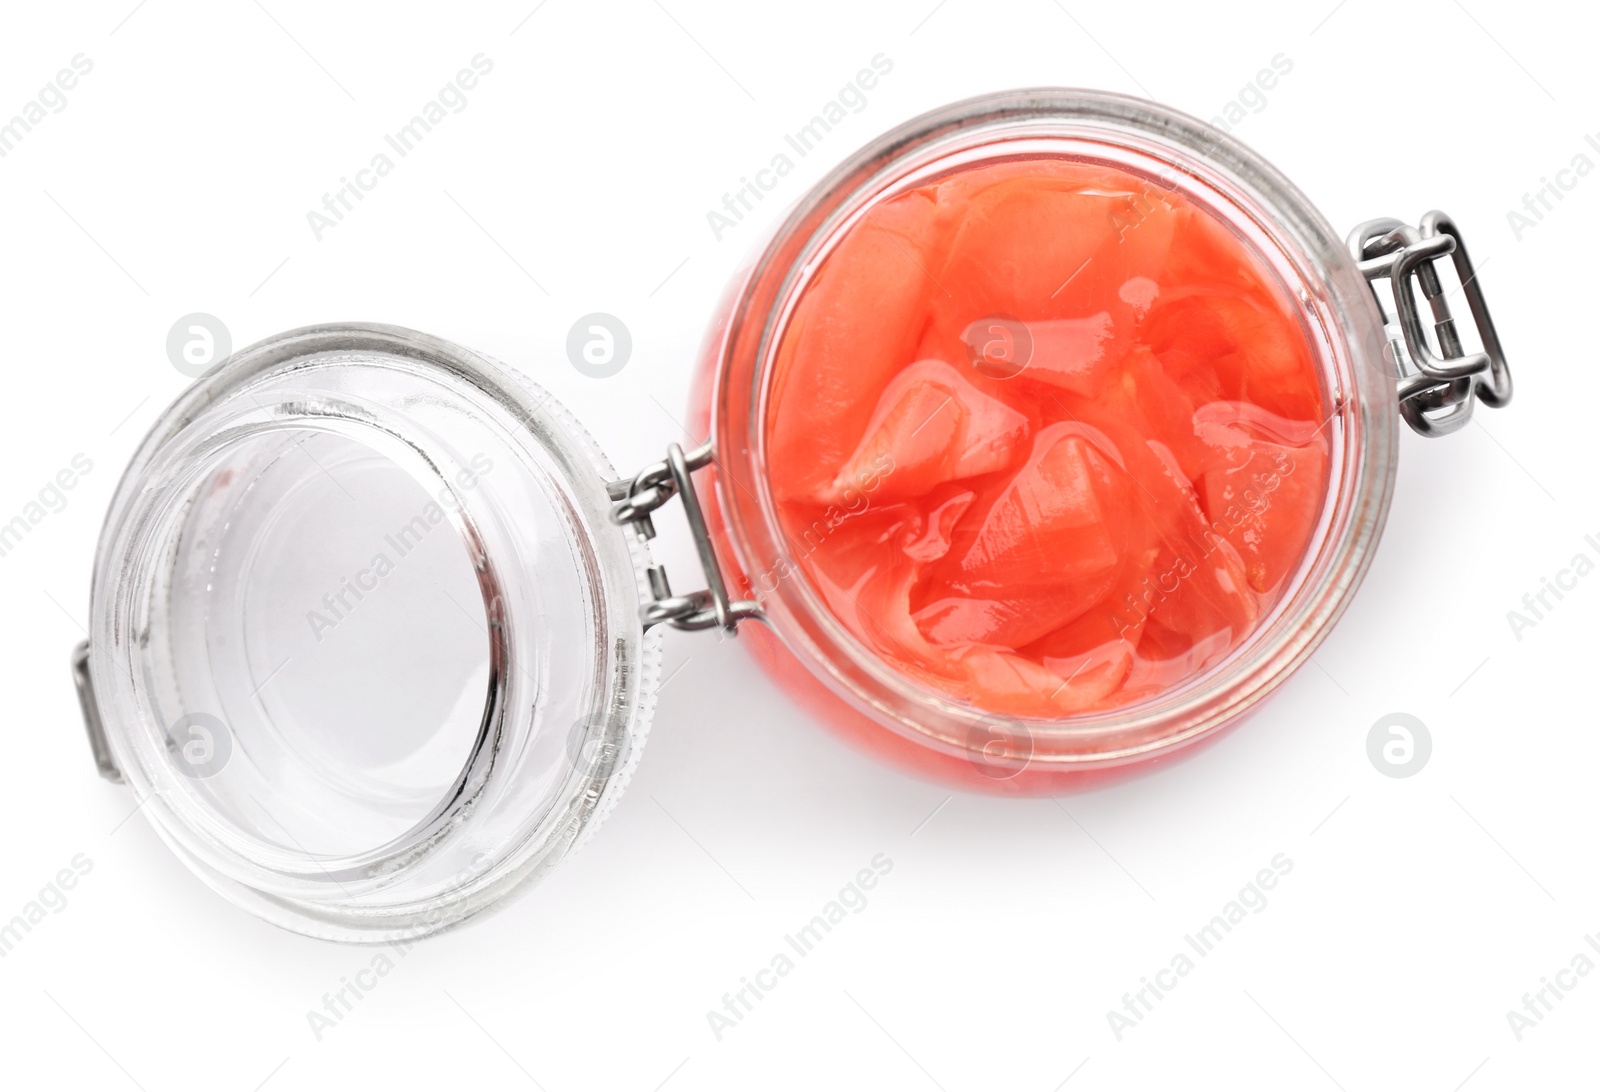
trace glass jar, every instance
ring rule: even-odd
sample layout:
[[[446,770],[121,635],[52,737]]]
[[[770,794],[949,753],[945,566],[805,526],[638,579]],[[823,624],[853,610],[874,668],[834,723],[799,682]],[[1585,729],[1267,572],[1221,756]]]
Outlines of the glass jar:
[[[741,595],[757,599],[769,625],[745,638],[756,656],[793,696],[854,742],[906,768],[970,789],[1026,794],[1055,792],[1178,752],[1239,721],[1308,658],[1343,611],[1367,569],[1393,493],[1398,433],[1397,402],[1418,430],[1432,435],[1461,426],[1472,406],[1471,375],[1484,377],[1478,396],[1498,406],[1510,396],[1509,378],[1453,224],[1450,240],[1382,220],[1360,226],[1350,245],[1372,256],[1362,264],[1293,185],[1252,152],[1203,123],[1144,101],[1081,91],[1025,91],[966,101],[920,117],[869,146],[804,197],[729,293],[704,348],[692,403],[691,432],[711,436],[717,456],[706,501],[726,577]],[[1152,702],[1057,722],[1002,717],[962,705],[892,669],[841,626],[800,570],[775,513],[764,449],[776,345],[811,277],[850,228],[883,202],[951,172],[1021,157],[1057,157],[1113,166],[1187,198],[1231,228],[1270,268],[1300,307],[1305,332],[1315,347],[1329,417],[1330,471],[1323,513],[1298,572],[1271,612],[1224,661]],[[1409,291],[1398,293],[1394,320],[1376,306],[1366,278],[1390,272],[1397,252],[1370,244],[1395,232],[1415,250],[1440,256],[1450,241],[1487,349],[1445,377],[1425,338]],[[1447,352],[1461,354],[1446,312],[1437,312]],[[1425,265],[1423,291],[1441,296],[1433,268]],[[1423,259],[1414,253],[1396,279],[1403,282]],[[1443,404],[1446,418],[1423,411],[1430,398]],[[1427,370],[1409,366],[1414,352]]]
[[[96,555],[90,640],[77,652],[76,678],[101,772],[128,782],[163,839],[215,889],[268,921],[315,936],[375,942],[425,934],[466,920],[553,867],[591,831],[626,783],[653,712],[662,627],[735,630],[787,691],[857,745],[902,768],[964,788],[1022,794],[1057,792],[1174,756],[1239,722],[1309,656],[1354,595],[1384,523],[1394,482],[1399,416],[1427,435],[1459,428],[1477,400],[1504,405],[1511,382],[1458,231],[1444,216],[1363,224],[1345,245],[1290,183],[1247,149],[1195,120],[1143,101],[1095,92],[1044,90],[985,96],[919,118],[873,142],[802,198],[728,290],[704,346],[692,401],[693,425],[709,442],[619,479],[578,423],[533,384],[495,361],[427,336],[380,325],[321,326],[284,334],[242,351],[207,374],[164,414],[137,453],[115,496]],[[1272,608],[1229,655],[1170,691],[1123,709],[1052,719],[1001,716],[960,702],[888,665],[838,623],[806,576],[778,521],[767,471],[766,429],[777,345],[811,279],[848,229],[897,193],[974,165],[1045,157],[1107,165],[1179,194],[1226,226],[1280,282],[1314,351],[1328,419],[1328,482],[1310,546]],[[697,544],[706,589],[677,595],[647,550],[655,521],[676,498]],[[1475,319],[1483,351],[1464,352],[1436,266],[1448,256]],[[1416,290],[1432,305],[1432,340],[1419,317]]]

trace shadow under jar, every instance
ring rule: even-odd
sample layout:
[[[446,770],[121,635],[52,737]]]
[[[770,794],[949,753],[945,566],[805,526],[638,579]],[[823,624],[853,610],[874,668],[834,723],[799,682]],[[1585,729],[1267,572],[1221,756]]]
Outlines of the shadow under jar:
[[[1505,404],[1511,380],[1458,231],[1444,215],[1362,224],[1344,244],[1291,185],[1246,148],[1192,119],[1141,100],[1088,91],[1044,90],[991,95],[938,110],[877,139],[803,197],[728,290],[703,349],[691,411],[707,444],[619,478],[578,423],[526,378],[471,351],[396,327],[341,325],[290,332],[240,352],[205,376],[157,421],[120,485],[99,544],[88,640],[74,665],[97,762],[107,776],[128,781],[161,836],[213,887],[268,921],[315,936],[371,942],[420,935],[462,922],[550,869],[590,833],[624,786],[651,719],[662,628],[735,630],[787,691],[856,745],[901,768],[963,788],[1019,794],[1057,792],[1173,757],[1248,714],[1312,652],[1347,605],[1370,561],[1393,491],[1399,417],[1430,436],[1459,428],[1477,401]],[[705,589],[683,594],[649,558],[648,538],[676,500],[697,544]],[[1443,301],[1453,280],[1471,309],[1482,350],[1468,353]]]

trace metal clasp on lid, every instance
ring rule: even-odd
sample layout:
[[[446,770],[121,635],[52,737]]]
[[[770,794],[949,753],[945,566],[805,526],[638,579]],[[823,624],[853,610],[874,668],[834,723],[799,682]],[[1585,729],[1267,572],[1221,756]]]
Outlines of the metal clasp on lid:
[[[86,640],[75,647],[72,657],[72,673],[94,760],[101,776],[112,782],[121,783],[123,779],[113,760],[94,692],[89,666],[90,642]]]
[[[1349,235],[1349,248],[1370,285],[1384,320],[1396,365],[1401,414],[1414,430],[1424,436],[1445,435],[1462,427],[1469,419],[1476,400],[1497,408],[1508,404],[1513,390],[1510,373],[1477,277],[1458,228],[1446,214],[1437,210],[1427,213],[1416,228],[1394,219],[1377,219],[1360,225]],[[1476,325],[1482,352],[1465,354],[1435,262],[1449,255]],[[1435,351],[1424,329],[1413,288],[1413,279],[1429,305],[1439,351]],[[1377,282],[1388,279],[1393,310],[1387,304]]]
[[[713,463],[714,451],[710,440],[687,454],[678,443],[670,444],[665,460],[647,467],[632,479],[608,483],[608,493],[614,505],[611,518],[620,525],[631,526],[643,541],[655,536],[652,514],[676,495],[680,496],[706,579],[707,589],[680,596],[672,593],[664,567],[654,564],[647,572],[653,599],[641,608],[641,619],[646,629],[665,621],[682,630],[699,630],[717,627],[734,634],[739,620],[761,618],[760,604],[750,601],[730,601],[691,473]]]

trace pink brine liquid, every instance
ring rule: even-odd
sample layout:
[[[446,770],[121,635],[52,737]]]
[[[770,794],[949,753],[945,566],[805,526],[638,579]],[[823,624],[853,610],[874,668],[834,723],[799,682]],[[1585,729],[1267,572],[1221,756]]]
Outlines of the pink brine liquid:
[[[1217,663],[1244,639],[1273,604],[1303,556],[1323,505],[1329,451],[1322,429],[1328,415],[1313,349],[1285,289],[1251,248],[1214,217],[1171,189],[1115,167],[1040,157],[969,168],[879,202],[847,230],[807,287],[779,343],[765,429],[771,489],[795,560],[841,624],[886,663],[955,700],[1000,715],[1053,718],[1126,706],[1163,693]]]

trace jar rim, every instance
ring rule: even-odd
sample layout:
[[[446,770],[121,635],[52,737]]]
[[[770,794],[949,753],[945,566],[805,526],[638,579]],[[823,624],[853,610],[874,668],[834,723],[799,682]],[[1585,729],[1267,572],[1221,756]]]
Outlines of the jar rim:
[[[1143,99],[1099,91],[1043,88],[988,94],[945,106],[907,122],[867,145],[811,189],[778,226],[735,292],[728,319],[712,348],[711,430],[719,455],[717,492],[735,572],[793,574],[758,590],[766,618],[782,641],[832,693],[904,738],[968,760],[1000,738],[1024,741],[1027,765],[1089,769],[1130,763],[1191,744],[1248,711],[1309,657],[1347,605],[1368,566],[1392,497],[1398,432],[1395,386],[1383,367],[1384,330],[1369,290],[1338,236],[1304,195],[1259,155],[1200,120]],[[920,169],[966,152],[1034,139],[1087,141],[1152,157],[1224,198],[1293,264],[1303,305],[1326,339],[1320,365],[1343,450],[1337,476],[1331,474],[1318,538],[1309,543],[1298,582],[1230,656],[1192,681],[1138,705],[1058,719],[1001,715],[964,705],[887,665],[840,623],[796,561],[779,521],[765,467],[767,403],[776,351],[795,303],[844,227]]]

